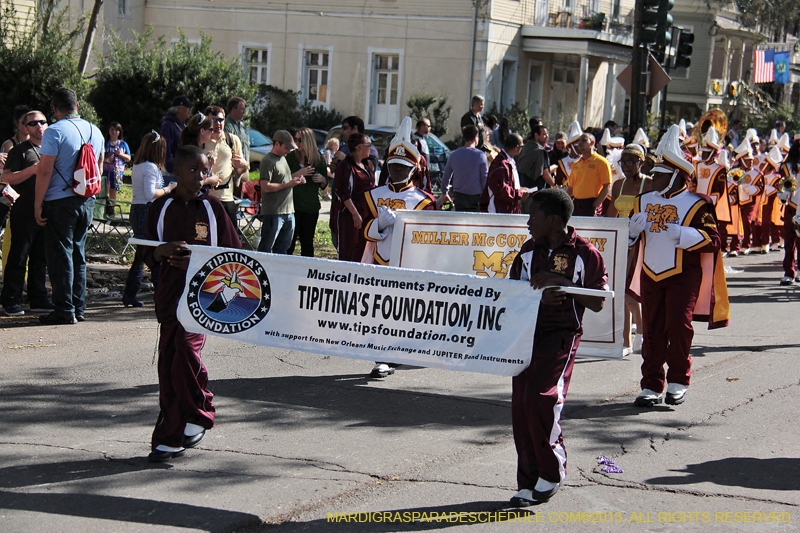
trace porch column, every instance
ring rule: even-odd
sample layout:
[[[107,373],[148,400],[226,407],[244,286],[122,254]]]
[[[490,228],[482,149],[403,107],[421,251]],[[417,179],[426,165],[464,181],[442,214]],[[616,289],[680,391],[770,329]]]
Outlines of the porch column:
[[[605,90],[605,97],[603,113],[603,118],[604,122],[610,120],[616,120],[616,100],[615,96],[616,90],[616,62],[609,60],[607,62],[607,76]]]
[[[585,120],[587,86],[588,81],[589,63],[589,57],[586,55],[581,55],[580,73],[578,95],[578,105],[577,119],[583,128],[587,127],[583,120]]]

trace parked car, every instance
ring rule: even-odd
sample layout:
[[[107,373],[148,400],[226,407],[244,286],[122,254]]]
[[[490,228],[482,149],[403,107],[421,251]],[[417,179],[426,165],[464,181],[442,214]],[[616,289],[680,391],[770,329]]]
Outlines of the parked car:
[[[364,133],[372,139],[373,144],[377,150],[380,158],[383,158],[391,140],[394,136],[397,130],[387,127],[376,127],[372,128],[366,128]],[[340,138],[341,134],[341,125],[331,128],[327,134],[325,141],[333,137]]]
[[[321,152],[324,151],[328,133],[327,131],[318,129],[312,129],[314,134],[317,147]]]
[[[250,158],[249,156],[250,170],[253,171],[258,170],[263,157],[271,151],[273,143],[270,137],[254,129],[247,129],[250,137]]]

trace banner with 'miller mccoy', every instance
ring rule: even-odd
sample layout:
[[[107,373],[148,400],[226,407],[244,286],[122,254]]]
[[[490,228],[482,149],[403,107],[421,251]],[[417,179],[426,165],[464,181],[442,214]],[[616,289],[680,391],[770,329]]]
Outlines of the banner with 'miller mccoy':
[[[178,308],[178,318],[187,331],[231,338],[250,343],[343,357],[510,376],[519,374],[529,364],[541,293],[523,282],[458,274],[451,274],[201,246],[191,246],[192,253],[186,279],[186,286]]]

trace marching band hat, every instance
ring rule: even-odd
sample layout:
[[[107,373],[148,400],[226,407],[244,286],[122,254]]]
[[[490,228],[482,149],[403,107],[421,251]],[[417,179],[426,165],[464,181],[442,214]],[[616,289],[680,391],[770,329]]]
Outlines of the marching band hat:
[[[670,173],[677,171],[682,171],[690,176],[694,170],[694,165],[684,158],[684,154],[680,146],[680,125],[672,125],[662,139],[656,150],[656,154],[658,158],[651,172],[655,173],[659,172]]]
[[[737,162],[740,159],[747,157],[748,158],[752,158],[752,148],[749,140],[746,136],[739,145],[734,152],[734,158]]]
[[[777,147],[783,152],[789,152],[791,145],[791,141],[788,133],[784,133],[780,138],[777,143]]]
[[[390,143],[389,152],[386,160],[386,164],[399,164],[417,169],[420,159],[420,155],[418,150],[411,139],[412,123],[412,119],[407,116],[403,120],[396,134]]]
[[[768,146],[772,146],[777,144],[779,140],[778,133],[776,129],[772,129],[769,136],[767,144]]]
[[[783,160],[783,155],[780,150],[777,146],[773,146],[768,153],[766,157],[766,162],[768,162],[773,168],[777,170],[780,166]]]
[[[611,141],[611,134],[609,129],[605,128],[603,132],[602,136],[599,142],[600,147],[601,146],[609,146],[609,145]]]
[[[622,155],[629,154],[627,155],[632,155],[636,157],[642,161],[644,161],[646,155],[645,151],[641,145],[637,143],[633,143],[626,145],[622,152]]]
[[[636,133],[634,137],[632,142],[640,145],[645,148],[649,148],[650,144],[649,139],[645,132],[643,128],[639,128]]]
[[[569,145],[573,143],[582,135],[583,135],[583,131],[580,126],[579,122],[575,121],[569,124],[567,140],[566,144]]]
[[[730,166],[729,155],[727,150],[722,150],[716,159],[717,164],[729,170]]]
[[[751,128],[747,130],[745,138],[747,140],[751,143],[758,144],[760,141],[758,134],[756,129],[752,128]]]
[[[680,139],[684,139],[687,135],[687,130],[686,123],[685,119],[681,119],[678,125],[679,127],[679,137]]]
[[[613,149],[622,148],[625,146],[625,139],[622,137],[611,137],[608,146]]]
[[[715,128],[710,127],[707,132],[704,139],[704,144],[709,147],[715,150],[719,150],[723,147],[720,142],[719,134]]]

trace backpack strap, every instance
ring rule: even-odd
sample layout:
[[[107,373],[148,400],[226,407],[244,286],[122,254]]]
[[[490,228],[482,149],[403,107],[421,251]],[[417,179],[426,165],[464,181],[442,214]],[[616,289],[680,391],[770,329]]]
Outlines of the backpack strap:
[[[65,187],[62,190],[70,189],[74,185],[69,183],[69,182],[54,165],[54,169],[65,183]],[[83,137],[82,133],[75,123],[67,119],[67,121],[73,125],[78,131],[79,135],[81,139],[81,149],[86,142]],[[93,133],[90,126],[90,133],[89,142],[91,142],[92,135]],[[78,158],[80,160],[80,152]],[[76,169],[77,167],[77,161],[76,163]]]
[[[208,216],[209,222],[210,246],[218,247],[218,235],[217,220],[214,213],[210,203],[207,199],[203,199],[203,203],[205,207]]]

